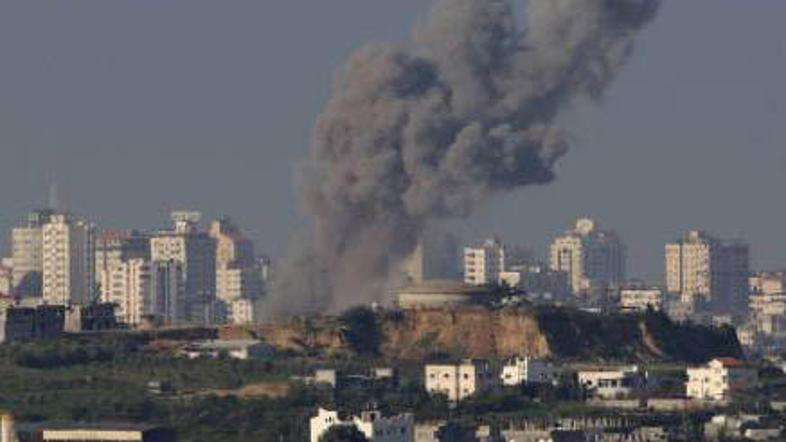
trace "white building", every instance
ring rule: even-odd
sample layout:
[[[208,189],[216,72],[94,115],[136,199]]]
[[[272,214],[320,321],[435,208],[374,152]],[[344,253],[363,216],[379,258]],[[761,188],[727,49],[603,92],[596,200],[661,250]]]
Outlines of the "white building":
[[[369,411],[361,413],[361,415],[342,418],[338,412],[319,408],[316,416],[310,418],[310,442],[320,442],[320,438],[324,435],[334,426],[355,426],[371,442],[414,442],[414,418],[412,414],[407,414],[385,417],[378,411]]]
[[[466,283],[476,285],[494,285],[500,282],[500,273],[505,271],[505,248],[497,238],[487,240],[479,247],[465,247],[464,252],[464,279]]]
[[[99,290],[103,291],[104,287],[102,283],[104,280],[103,272],[108,272],[115,268],[122,263],[132,259],[142,259],[150,261],[150,242],[148,236],[139,232],[133,231],[104,231],[97,235],[95,257],[95,275],[100,284]]]
[[[753,331],[762,335],[781,341],[786,340],[786,274],[782,272],[760,272],[749,278],[749,297],[750,325]]]
[[[212,222],[208,234],[216,241],[216,296],[219,301],[223,302],[227,311],[227,319],[230,323],[239,324],[253,322],[260,313],[253,310],[259,305],[258,301],[264,293],[264,272],[255,255],[253,242],[244,236],[240,230],[226,218]]]
[[[637,366],[631,366],[612,369],[588,370],[582,370],[577,373],[579,384],[587,392],[592,396],[603,399],[616,399],[628,397],[643,387],[643,377]]]
[[[184,347],[181,352],[182,355],[190,359],[205,358],[215,359],[225,354],[228,358],[243,360],[268,357],[272,355],[273,351],[269,345],[257,340],[211,340],[191,343]]]
[[[602,288],[618,284],[625,280],[625,267],[626,251],[618,235],[612,231],[599,230],[594,220],[586,218],[577,219],[575,228],[566,232],[563,236],[556,238],[552,243],[550,249],[550,270],[557,272],[565,272],[568,276],[570,288],[574,295],[583,294],[598,288]]]
[[[686,391],[689,398],[705,400],[719,401],[732,398],[740,393],[753,391],[756,387],[758,382],[758,375],[756,369],[746,366],[742,361],[732,358],[716,358],[703,367],[687,368],[688,380],[686,384]]]
[[[4,265],[0,264],[0,295],[9,295],[14,292],[13,277],[13,272],[12,268]]]
[[[666,259],[666,274],[667,290],[671,293],[679,294],[683,302],[693,303],[697,301],[710,302],[727,309],[744,308],[747,303],[749,268],[749,251],[747,245],[737,241],[725,241],[714,238],[701,231],[695,230],[687,233],[684,238],[666,245],[665,253]]]
[[[660,311],[664,309],[665,294],[662,288],[656,287],[628,287],[620,290],[620,308],[623,310],[644,312],[651,308],[656,311]]]
[[[149,261],[140,258],[118,262],[111,268],[101,270],[101,302],[116,304],[116,316],[120,322],[133,326],[140,324],[146,316],[155,316],[160,314],[155,302],[155,296],[153,290],[153,275]]]
[[[259,318],[258,313],[260,309],[258,305],[259,300],[245,299],[238,299],[230,303],[229,320],[232,324],[240,325],[257,323]]]
[[[460,401],[480,392],[490,390],[499,384],[497,374],[493,373],[487,361],[475,360],[465,360],[458,364],[434,364],[425,366],[425,386],[429,394],[445,394],[450,402]]]
[[[21,296],[33,296],[38,297],[42,296],[43,273],[43,225],[48,223],[53,214],[52,210],[41,210],[28,214],[27,225],[13,228],[11,234],[11,253],[10,262],[12,270],[12,284],[14,293]]]
[[[214,315],[216,300],[216,241],[206,233],[197,231],[197,225],[200,217],[199,213],[181,212],[176,212],[171,215],[175,225],[174,230],[157,232],[151,237],[151,261],[156,262],[167,262],[174,261],[181,266],[184,290],[184,312],[183,316],[187,322],[194,324],[211,324],[217,321]]]
[[[43,249],[43,297],[46,302],[53,305],[87,304],[95,299],[96,292],[95,263],[95,226],[87,221],[74,218],[65,214],[56,214],[42,227]]]
[[[554,382],[557,377],[557,371],[553,365],[543,360],[530,357],[516,358],[510,361],[503,366],[500,378],[504,386],[514,386],[532,384],[549,384]]]

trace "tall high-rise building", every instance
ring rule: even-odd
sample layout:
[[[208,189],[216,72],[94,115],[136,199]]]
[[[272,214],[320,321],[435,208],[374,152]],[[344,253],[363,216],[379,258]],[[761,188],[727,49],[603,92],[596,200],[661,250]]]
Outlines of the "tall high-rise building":
[[[216,256],[216,297],[221,301],[228,320],[233,323],[248,323],[249,319],[257,317],[259,312],[252,312],[247,315],[248,309],[258,305],[257,300],[262,296],[264,289],[264,272],[255,255],[253,242],[249,239],[227,217],[211,223],[209,234],[216,242],[217,251]]]
[[[97,235],[96,246],[96,257],[95,274],[98,282],[100,291],[103,295],[104,290],[109,288],[104,284],[106,280],[104,275],[113,271],[123,264],[131,260],[137,259],[150,260],[150,239],[148,235],[135,231],[104,231]]]
[[[198,230],[199,214],[192,212],[176,212],[171,215],[174,223],[174,229],[153,233],[150,240],[151,252],[151,259],[154,263],[174,261],[181,266],[183,282],[185,293],[185,310],[184,315],[187,322],[198,324],[210,324],[215,322],[214,313],[216,305],[216,241],[206,233]]]
[[[142,258],[135,258],[120,261],[101,271],[102,302],[116,304],[115,312],[119,321],[131,325],[139,325],[146,316],[155,316],[157,312],[154,300],[151,270],[149,261]]]
[[[43,274],[43,227],[50,219],[54,213],[47,209],[29,213],[26,225],[13,228],[11,234],[11,255],[10,262],[12,270],[12,291],[17,295],[25,297],[38,297],[42,296]]]
[[[187,306],[185,280],[183,272],[183,266],[175,260],[156,261],[151,264],[151,286],[150,291],[153,298],[152,303],[155,312],[154,315],[161,323],[170,325],[187,323]]]
[[[690,303],[700,300],[711,303],[718,307],[729,309],[743,307],[747,304],[749,269],[749,247],[742,242],[721,240],[708,235],[701,231],[695,230],[689,232],[681,239],[665,246],[667,291],[679,294],[683,302]]]
[[[42,228],[43,286],[43,297],[45,302],[55,305],[84,305],[96,300],[95,256],[95,226],[87,221],[75,218],[67,214],[54,214]]]
[[[500,273],[505,271],[505,247],[497,238],[487,239],[480,247],[465,247],[464,252],[464,279],[466,283],[476,285],[491,285],[500,283]]]
[[[570,288],[574,295],[588,293],[596,289],[621,284],[625,279],[625,266],[626,252],[625,247],[616,232],[598,229],[594,220],[586,218],[577,219],[575,228],[566,232],[563,236],[556,238],[552,243],[550,249],[550,270],[557,272],[564,272],[568,275]]]

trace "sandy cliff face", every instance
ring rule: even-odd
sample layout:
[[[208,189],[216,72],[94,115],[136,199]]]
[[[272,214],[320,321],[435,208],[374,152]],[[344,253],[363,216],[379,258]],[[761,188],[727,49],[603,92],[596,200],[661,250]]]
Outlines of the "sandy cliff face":
[[[422,361],[442,357],[499,359],[526,355],[584,360],[627,360],[652,361],[661,360],[703,362],[717,356],[741,357],[742,353],[733,329],[718,329],[688,324],[674,324],[662,315],[597,315],[566,308],[531,308],[489,309],[478,306],[453,309],[430,309],[383,313],[377,316],[377,326],[372,332],[379,336],[379,357]],[[285,323],[260,325],[248,328],[225,328],[220,331],[221,338],[260,338],[281,350],[316,356],[353,356],[357,353],[349,341],[344,324],[336,318],[322,317],[307,319],[297,319]]]
[[[537,320],[533,314],[524,311],[508,310],[490,311],[484,308],[472,308],[456,310],[420,310],[405,312],[400,318],[384,321],[382,327],[384,338],[383,353],[392,357],[411,359],[421,359],[440,354],[477,358],[503,358],[519,355],[550,356],[550,350],[546,338],[539,329]]]

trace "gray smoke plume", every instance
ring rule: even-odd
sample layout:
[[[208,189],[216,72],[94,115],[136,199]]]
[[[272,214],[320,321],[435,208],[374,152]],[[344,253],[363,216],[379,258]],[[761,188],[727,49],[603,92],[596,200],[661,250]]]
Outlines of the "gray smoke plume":
[[[292,251],[280,271],[276,289],[280,308],[290,313],[306,309],[340,308],[384,298],[388,282],[393,278],[402,260],[412,252],[425,227],[445,219],[467,217],[480,202],[497,193],[552,180],[555,161],[567,151],[566,136],[554,123],[559,111],[575,97],[599,98],[630,55],[636,33],[655,16],[660,0],[528,0],[525,27],[518,28],[510,0],[436,0],[428,21],[416,28],[411,42],[404,44],[372,44],[356,52],[336,80],[335,93],[316,123],[310,156],[300,173],[301,194],[306,213],[313,219],[315,229],[313,239]]]

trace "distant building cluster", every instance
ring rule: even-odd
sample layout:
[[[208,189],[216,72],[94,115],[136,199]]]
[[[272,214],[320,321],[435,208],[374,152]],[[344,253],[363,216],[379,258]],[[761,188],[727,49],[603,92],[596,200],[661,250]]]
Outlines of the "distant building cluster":
[[[242,324],[256,322],[260,315],[260,307],[265,291],[269,262],[255,255],[254,244],[227,218],[212,222],[208,230],[199,230],[201,214],[194,212],[176,212],[171,215],[173,226],[169,229],[149,231],[100,231],[94,223],[67,213],[58,213],[52,210],[39,210],[30,214],[25,224],[11,229],[10,257],[3,259],[0,269],[0,293],[8,298],[2,318],[15,318],[32,308],[36,313],[24,313],[30,317],[42,316],[55,306],[70,309],[100,304],[111,305],[119,322],[132,327],[182,325]],[[18,335],[13,325],[6,325],[11,335]]]

